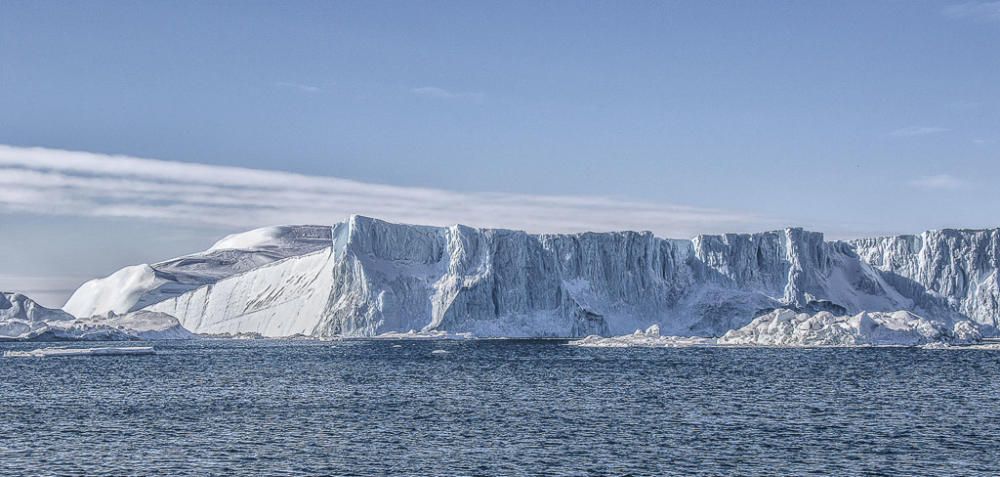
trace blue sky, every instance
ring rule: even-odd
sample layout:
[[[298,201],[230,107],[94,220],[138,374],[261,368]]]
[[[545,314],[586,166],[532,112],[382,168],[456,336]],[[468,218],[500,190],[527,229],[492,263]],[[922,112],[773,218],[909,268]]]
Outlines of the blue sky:
[[[374,213],[393,220],[511,227],[539,231],[648,229],[665,236],[803,226],[840,238],[948,227],[994,227],[1000,223],[1000,2],[264,2],[28,2],[0,1],[0,158],[0,246],[24,250],[0,269],[0,288],[28,289],[57,298],[82,278],[203,248],[223,233],[287,219],[330,223],[351,212]],[[175,181],[200,173],[216,178],[204,195],[257,186],[272,179],[264,171],[233,184],[230,166],[293,173],[275,180],[292,188],[338,189],[326,205],[321,194],[294,199],[276,213],[225,214],[194,200],[172,203],[173,188],[135,208],[150,184]],[[123,199],[119,189],[153,158],[171,178],[143,177],[144,188]],[[386,204],[387,197],[404,196],[417,212]],[[364,200],[351,203],[353,184],[360,184]],[[190,169],[184,163],[220,166],[215,169]],[[80,178],[114,178],[82,184]]]

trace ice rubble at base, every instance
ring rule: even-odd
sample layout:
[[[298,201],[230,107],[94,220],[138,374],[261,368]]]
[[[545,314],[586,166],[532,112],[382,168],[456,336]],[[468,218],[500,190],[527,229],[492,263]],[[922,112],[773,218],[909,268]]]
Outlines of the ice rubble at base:
[[[930,320],[903,310],[891,313],[871,312],[862,312],[855,315],[837,315],[824,311],[812,314],[785,309],[779,309],[758,317],[743,327],[730,331],[718,338],[695,338],[660,335],[658,327],[652,326],[644,332],[638,330],[630,335],[611,337],[589,336],[581,340],[571,341],[570,345],[586,347],[670,347],[693,346],[766,346],[789,347],[853,346],[907,346],[930,345],[950,346],[979,344],[982,339],[981,327],[969,320],[959,320],[952,323]]]
[[[968,320],[962,320],[951,323],[929,320],[906,311],[899,311],[891,313],[862,312],[852,316],[837,316],[828,312],[822,312],[814,314],[796,313],[790,310],[777,310],[753,320],[749,325],[730,331],[718,339],[719,344],[781,346],[848,346],[881,345],[913,346],[930,343],[969,344],[981,341],[982,335],[978,326]]]
[[[753,234],[702,235],[690,240],[659,239],[650,233],[626,232],[535,235],[508,230],[402,225],[356,216],[331,227],[311,226],[272,227],[229,237],[204,252],[130,270],[83,285],[66,304],[65,310],[84,315],[149,310],[175,316],[191,332],[221,334],[258,333],[263,336],[370,337],[412,330],[510,337],[618,335],[654,324],[671,336],[718,336],[742,327],[765,310],[786,308],[812,314],[825,310],[837,315],[903,310],[949,322],[970,318],[988,328],[996,325],[1000,312],[997,270],[1000,259],[1000,230],[927,232],[921,235],[842,242],[824,242],[822,234],[795,229]]]
[[[185,339],[192,338],[193,334],[182,327],[177,319],[165,314],[142,310],[122,315],[109,314],[104,316],[77,318],[61,310],[47,309],[22,294],[0,292],[0,341],[103,341]]]

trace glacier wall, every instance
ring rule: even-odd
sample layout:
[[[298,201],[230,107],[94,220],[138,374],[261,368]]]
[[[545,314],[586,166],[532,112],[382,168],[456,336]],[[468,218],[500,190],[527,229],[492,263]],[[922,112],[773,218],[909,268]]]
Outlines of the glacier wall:
[[[1000,323],[1000,288],[998,284],[1000,264],[1000,229],[984,230],[946,230],[930,231],[920,234],[855,240],[852,243],[864,261],[881,271],[886,281],[896,288],[918,296],[921,303],[940,299],[946,301],[948,307],[977,322],[997,327]]]
[[[281,230],[281,241],[259,265],[234,267],[213,274],[210,266],[197,271],[194,287],[176,280],[139,294],[129,307],[169,313],[194,332],[221,333],[256,332],[265,335],[365,336],[410,330],[468,332],[481,336],[552,336],[615,335],[656,324],[667,334],[717,336],[748,323],[755,317],[777,307],[806,312],[830,311],[837,314],[907,310],[926,316],[954,319],[968,317],[990,326],[997,322],[997,231],[931,231],[953,238],[933,241],[904,237],[826,243],[822,234],[794,228],[754,234],[705,235],[689,240],[660,239],[647,232],[627,232],[535,235],[517,231],[454,226],[445,228],[395,224],[354,215],[348,221],[330,227],[301,230],[291,226]],[[251,246],[261,234],[256,231],[227,238],[229,246]],[[243,249],[223,248],[231,254],[254,257],[261,247]],[[97,294],[82,287],[80,301]],[[127,289],[113,292],[132,297]]]

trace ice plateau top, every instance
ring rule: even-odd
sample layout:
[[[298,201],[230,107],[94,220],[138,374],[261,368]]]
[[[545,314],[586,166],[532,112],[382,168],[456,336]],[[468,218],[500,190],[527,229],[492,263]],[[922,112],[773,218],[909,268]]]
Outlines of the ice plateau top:
[[[721,336],[775,309],[844,315],[866,312],[910,312],[949,324],[967,319],[986,329],[995,329],[1000,315],[998,268],[1000,261],[1000,230],[942,230],[913,235],[827,242],[821,234],[796,228],[753,234],[702,235],[690,240],[660,239],[647,232],[625,232],[535,235],[512,230],[402,225],[354,215],[346,221],[332,226],[286,226],[265,228],[226,237],[206,251],[150,265],[136,265],[80,286],[63,308],[75,317],[149,311],[176,317],[185,328],[197,333],[258,333],[264,336],[365,336],[413,330],[509,337],[615,335],[656,324],[666,334],[682,336]]]

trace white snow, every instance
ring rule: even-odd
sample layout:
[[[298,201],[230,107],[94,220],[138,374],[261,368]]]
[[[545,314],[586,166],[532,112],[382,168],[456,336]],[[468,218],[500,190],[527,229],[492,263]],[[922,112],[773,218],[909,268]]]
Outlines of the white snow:
[[[126,267],[104,278],[91,280],[83,284],[70,298],[64,306],[63,310],[77,317],[86,317],[108,313],[123,314],[131,310],[132,306],[144,295],[158,288],[167,281],[162,278],[158,277],[154,269],[148,265],[139,265]]]
[[[225,278],[249,271],[289,257],[303,255],[329,248],[331,244],[330,226],[283,226],[262,228],[241,234],[231,235],[221,240],[208,250],[150,265],[145,264],[127,267],[106,277],[89,281],[76,290],[64,306],[64,310],[77,317],[104,315],[108,313],[123,314],[153,305],[161,301],[187,293]]]
[[[57,357],[80,356],[101,356],[124,355],[151,355],[156,353],[153,347],[104,347],[82,348],[49,347],[26,351],[6,351],[3,356],[8,357]]]
[[[218,241],[205,252],[228,250],[241,250],[248,251],[274,249],[286,249],[298,246],[304,241],[301,232],[302,227],[296,226],[273,226],[256,229],[246,232],[229,235]],[[311,247],[305,250],[312,251]]]
[[[330,259],[331,249],[327,248],[310,254],[283,259],[219,281],[147,307],[146,310],[176,316],[184,327],[196,333],[225,334],[258,333],[266,337],[286,337],[299,334],[311,336],[330,303],[334,274],[334,261]]]

